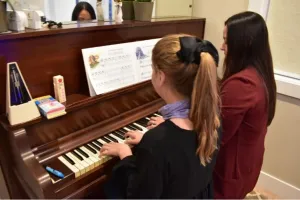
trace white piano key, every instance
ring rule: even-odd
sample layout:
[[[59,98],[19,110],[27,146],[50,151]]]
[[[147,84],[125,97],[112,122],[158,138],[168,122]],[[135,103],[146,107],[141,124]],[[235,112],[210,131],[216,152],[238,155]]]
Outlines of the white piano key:
[[[150,118],[146,117],[144,118],[149,121],[150,121]]]
[[[94,161],[95,167],[99,166],[100,164],[100,160],[98,156],[99,155],[96,155],[89,151],[86,147],[83,146],[79,148],[90,156],[90,159]]]
[[[79,169],[80,170],[80,174],[83,175],[86,171],[85,172],[85,167],[80,164],[80,161],[79,163],[69,151],[66,155],[72,159],[75,163],[75,167]]]
[[[84,160],[89,166],[89,169],[92,170],[95,166],[94,165],[94,161],[93,161],[89,158],[87,158],[83,155],[80,153],[81,152],[75,149],[74,151],[81,156]]]
[[[133,131],[127,127],[123,127],[123,129],[125,129],[127,131]]]
[[[112,137],[117,140],[118,140],[119,143],[124,143],[126,141],[121,139],[122,138],[119,138],[116,136],[112,134],[110,134],[108,135]]]
[[[58,159],[66,166],[75,174],[75,178],[79,177],[81,175],[80,170],[76,167],[75,166],[75,165],[70,164],[66,159],[61,156],[59,156]]]
[[[162,117],[162,116],[156,113],[152,114],[158,117]]]

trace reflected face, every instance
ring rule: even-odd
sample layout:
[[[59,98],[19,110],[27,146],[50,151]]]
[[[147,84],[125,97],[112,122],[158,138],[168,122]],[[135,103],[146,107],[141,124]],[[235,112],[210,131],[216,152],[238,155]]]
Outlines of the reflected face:
[[[225,26],[223,30],[223,43],[221,47],[221,50],[224,51],[224,54],[227,55],[227,26]]]
[[[80,13],[78,17],[78,21],[91,20],[91,16],[89,12],[87,10],[83,9]]]

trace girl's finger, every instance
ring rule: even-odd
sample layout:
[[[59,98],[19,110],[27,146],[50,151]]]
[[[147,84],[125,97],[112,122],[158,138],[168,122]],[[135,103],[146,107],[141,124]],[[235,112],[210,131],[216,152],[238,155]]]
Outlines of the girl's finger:
[[[105,149],[106,150],[102,150],[101,148],[100,155],[99,156],[107,155],[109,152],[109,151]]]
[[[125,137],[135,138],[135,133],[132,131],[128,131],[130,132],[125,133]]]

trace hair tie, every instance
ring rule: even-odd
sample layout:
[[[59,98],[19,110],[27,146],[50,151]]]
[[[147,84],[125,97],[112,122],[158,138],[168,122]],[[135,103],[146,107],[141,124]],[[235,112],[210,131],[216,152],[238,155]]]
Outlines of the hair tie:
[[[218,66],[219,58],[218,52],[217,50],[212,43],[206,40],[202,40],[198,38],[194,37],[185,36],[179,38],[180,42],[181,49],[177,52],[177,55],[182,62],[186,64],[190,64],[193,63],[199,65],[200,65],[201,61],[201,57],[200,55],[202,52],[206,52],[210,54],[213,58],[217,66]]]

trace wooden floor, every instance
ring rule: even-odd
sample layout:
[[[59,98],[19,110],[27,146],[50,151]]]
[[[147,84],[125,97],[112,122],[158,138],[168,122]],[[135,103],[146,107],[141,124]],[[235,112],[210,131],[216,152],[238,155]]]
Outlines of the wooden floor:
[[[258,199],[262,200],[267,199],[280,199],[279,197],[272,193],[263,189],[259,188],[255,188],[255,190],[248,194],[246,198],[244,199]]]

